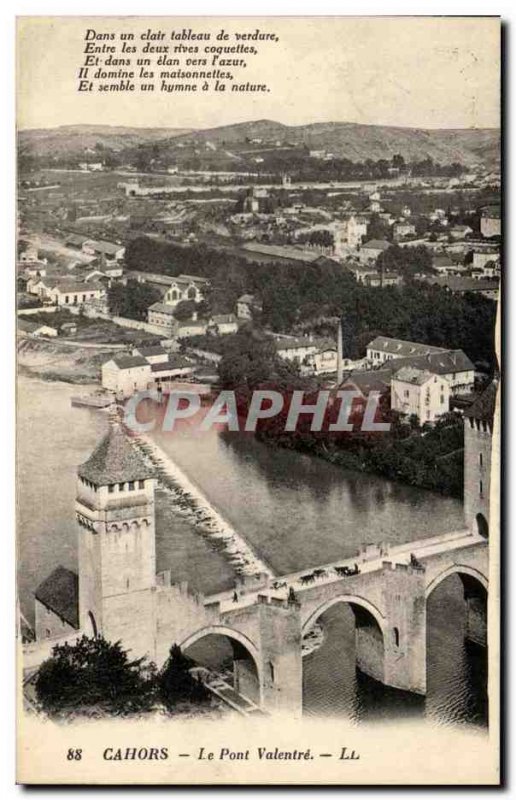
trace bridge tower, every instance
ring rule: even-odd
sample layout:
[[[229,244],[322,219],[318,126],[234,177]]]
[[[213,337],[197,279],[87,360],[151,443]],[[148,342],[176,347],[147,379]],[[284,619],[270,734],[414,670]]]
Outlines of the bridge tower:
[[[490,478],[493,432],[493,424],[498,381],[494,380],[473,404],[464,413],[464,511],[466,524],[469,529],[487,538],[489,534],[489,512]]]
[[[101,634],[110,641],[122,640],[124,646],[138,656],[148,654],[154,658],[155,642],[155,594],[156,578],[154,497],[155,481],[150,470],[136,450],[119,424],[115,423],[88,459],[78,470],[76,515],[79,526],[79,614],[80,628],[89,635]]]

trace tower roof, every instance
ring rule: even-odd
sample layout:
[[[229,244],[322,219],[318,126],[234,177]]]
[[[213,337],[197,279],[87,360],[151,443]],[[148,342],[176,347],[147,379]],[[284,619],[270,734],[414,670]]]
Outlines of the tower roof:
[[[143,459],[136,449],[130,442],[127,435],[119,424],[115,423],[111,426],[109,431],[85,463],[79,466],[78,475],[98,485],[106,485],[114,483],[141,480],[153,477],[153,472],[145,463]]]
[[[473,402],[471,406],[464,411],[464,416],[470,418],[476,419],[487,422],[492,425],[494,417],[498,382],[495,378],[479,397]]]

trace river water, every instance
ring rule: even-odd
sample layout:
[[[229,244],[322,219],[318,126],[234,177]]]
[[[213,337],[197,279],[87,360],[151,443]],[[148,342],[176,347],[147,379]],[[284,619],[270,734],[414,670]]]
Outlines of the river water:
[[[353,555],[362,542],[404,542],[462,527],[462,506],[458,501],[370,476],[344,471],[325,462],[296,452],[269,448],[251,437],[213,433],[200,436],[182,431],[181,435],[154,434],[157,442],[170,455],[224,517],[246,538],[278,575]],[[22,612],[32,622],[35,587],[59,564],[77,570],[76,531],[74,512],[76,466],[86,459],[108,426],[105,412],[71,407],[70,399],[78,387],[20,376],[18,383],[18,588]],[[481,726],[486,725],[485,690],[486,674],[485,651],[464,646],[462,609],[460,587],[450,579],[437,588],[429,600],[428,651],[428,694],[426,701],[387,690],[355,671],[353,620],[345,608],[331,609],[322,619],[326,637],[322,646],[304,659],[305,712],[314,715],[338,714],[355,720],[378,716],[425,715],[442,723],[465,723]],[[196,590],[209,594],[231,587],[235,574],[222,555],[213,551],[189,521],[177,515],[165,493],[159,492],[156,504],[157,567],[171,569],[173,580],[187,580]]]

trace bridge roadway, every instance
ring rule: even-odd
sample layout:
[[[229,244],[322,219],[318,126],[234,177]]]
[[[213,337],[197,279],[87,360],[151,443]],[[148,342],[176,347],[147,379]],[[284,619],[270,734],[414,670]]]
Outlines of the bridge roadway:
[[[486,542],[482,538],[473,534],[468,529],[464,529],[397,545],[365,546],[356,556],[330,563],[275,577],[268,586],[262,586],[255,590],[237,590],[238,600],[234,600],[235,590],[231,589],[205,597],[205,604],[220,603],[220,613],[231,612],[250,606],[258,602],[258,595],[284,600],[288,598],[290,587],[298,597],[306,590],[342,581],[343,576],[334,571],[338,567],[347,567],[352,570],[358,563],[359,575],[381,571],[387,562],[409,566],[412,554],[423,563],[426,558],[447,553],[466,547],[474,546]],[[315,570],[324,570],[325,575],[315,576],[313,581],[303,583],[302,578],[313,574]],[[280,588],[274,588],[274,584],[287,584]],[[356,577],[350,574],[348,578]]]

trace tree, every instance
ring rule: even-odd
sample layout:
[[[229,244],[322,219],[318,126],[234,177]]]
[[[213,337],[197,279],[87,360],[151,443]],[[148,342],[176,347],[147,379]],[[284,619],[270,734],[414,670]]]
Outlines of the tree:
[[[110,713],[129,713],[151,709],[155,698],[155,666],[151,663],[146,664],[144,659],[129,661],[126,651],[122,649],[120,642],[109,643],[102,637],[90,638],[84,635],[74,644],[55,645],[50,658],[43,662],[38,671],[35,686],[37,699],[45,711],[51,714],[66,710],[77,711],[97,706]]]
[[[197,304],[192,300],[187,300],[185,301],[180,301],[176,306],[174,310],[174,316],[177,320],[182,321],[188,320],[192,318],[193,314],[197,309]]]
[[[126,285],[119,283],[113,283],[108,290],[108,306],[111,314],[137,320],[146,320],[149,306],[161,300],[161,294],[158,289],[147,284],[132,280],[128,280]]]
[[[158,674],[157,679],[159,698],[168,710],[172,710],[180,701],[189,701],[197,703],[204,703],[209,700],[210,694],[200,679],[194,677],[190,671],[195,662],[183,654],[179,646],[175,643],[170,650],[170,654],[163,668]]]

